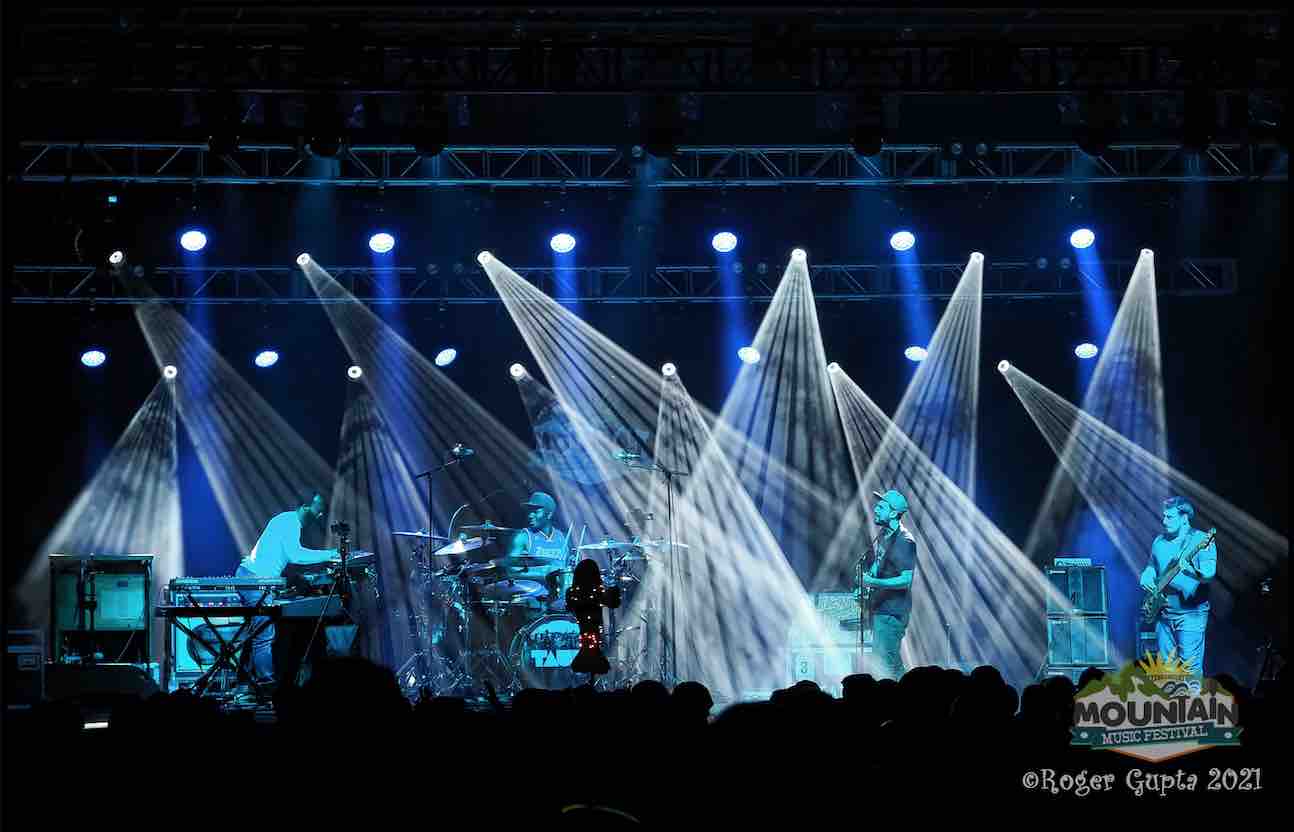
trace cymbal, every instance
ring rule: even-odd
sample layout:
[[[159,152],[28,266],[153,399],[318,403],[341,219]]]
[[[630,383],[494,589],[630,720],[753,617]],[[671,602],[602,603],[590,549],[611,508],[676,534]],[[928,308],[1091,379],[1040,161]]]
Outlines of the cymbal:
[[[668,548],[670,544],[663,538],[659,539],[643,541],[638,545],[653,548]],[[680,542],[676,542],[672,545],[676,548],[685,549],[690,548],[688,544]]]
[[[518,555],[495,559],[489,562],[500,567],[522,568],[539,567],[551,565],[556,569],[560,569],[564,563],[561,559],[543,558],[530,555]]]
[[[420,531],[393,531],[392,536],[409,537],[424,540],[449,540],[450,538],[443,536],[435,535]]]
[[[636,549],[641,548],[640,544],[632,542],[619,541],[607,539],[596,543],[582,545],[576,548],[580,551],[599,551],[621,549]]]
[[[368,565],[374,562],[376,558],[375,554],[371,552],[359,551],[351,551],[346,558],[346,563],[347,567],[356,567]],[[339,557],[328,560],[329,565],[341,566],[341,559]]]
[[[459,539],[432,552],[433,555],[442,556],[461,554],[480,548],[484,545],[483,539],[479,537]]]
[[[465,530],[488,531],[519,531],[519,529],[508,527],[497,526],[489,521],[479,524],[464,525],[461,528]]]

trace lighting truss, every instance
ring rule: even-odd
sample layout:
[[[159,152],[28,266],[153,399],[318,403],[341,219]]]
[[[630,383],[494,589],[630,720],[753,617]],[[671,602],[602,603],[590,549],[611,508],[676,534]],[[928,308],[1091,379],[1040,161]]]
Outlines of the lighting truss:
[[[157,297],[149,300],[180,304],[327,304],[305,285],[298,268],[291,266],[158,266],[147,270],[144,279]],[[589,266],[560,269],[564,286],[576,285],[577,295],[563,300],[608,304],[657,303],[713,303],[735,299],[724,292],[722,276],[715,265],[662,265],[641,270],[623,266]],[[475,266],[458,274],[442,267],[435,276],[420,267],[329,267],[329,273],[352,295],[368,303],[469,305],[501,302],[485,276]],[[14,265],[8,291],[14,304],[131,304],[140,303],[108,270],[77,265]],[[1096,280],[1078,265],[1068,270],[1038,270],[1034,261],[989,261],[985,270],[983,295],[986,299],[1019,301],[1083,296],[1085,283]],[[902,290],[898,265],[891,263],[810,265],[813,292],[818,301],[882,301],[914,296]],[[1159,258],[1157,288],[1161,295],[1213,297],[1235,294],[1239,285],[1237,258]],[[958,262],[903,266],[920,270],[924,298],[950,298],[966,265]],[[771,302],[784,264],[771,264],[764,276],[747,267],[743,294],[734,297],[756,302]],[[1123,293],[1136,261],[1110,260],[1102,262],[1108,291]],[[558,269],[550,266],[513,267],[517,273],[554,297]]]
[[[12,181],[54,184],[86,182],[153,184],[294,185],[331,185],[341,187],[434,187],[627,188],[643,184],[653,188],[705,188],[805,186],[868,187],[981,184],[1108,184],[1154,182],[1222,182],[1288,181],[1288,155],[1276,144],[1214,144],[1203,154],[1192,153],[1173,143],[1116,144],[1094,160],[1074,145],[1065,143],[1000,144],[981,157],[970,150],[960,158],[946,158],[941,144],[886,145],[875,157],[859,156],[849,146],[827,145],[729,146],[682,146],[659,177],[640,183],[627,149],[611,146],[453,146],[436,156],[423,157],[410,145],[358,145],[343,150],[335,176],[313,175],[299,148],[292,144],[249,144],[231,153],[213,154],[205,143],[22,141],[23,160]]]
[[[468,94],[557,93],[818,93],[826,91],[920,94],[957,93],[1066,93],[1078,90],[1125,92],[1172,92],[1197,84],[1221,91],[1284,88],[1282,50],[1277,37],[1215,36],[1203,57],[1198,45],[1180,37],[1102,42],[1081,35],[1028,42],[1001,37],[913,38],[896,42],[891,34],[841,32],[802,38],[795,43],[769,44],[753,27],[703,39],[649,31],[651,21],[596,39],[527,38],[511,25],[495,33],[446,36],[413,22],[388,35],[358,29],[346,38],[305,31],[297,21],[286,29],[238,30],[236,20],[202,30],[178,24],[133,36],[125,49],[119,39],[82,25],[28,25],[20,42],[15,78],[22,87],[38,90],[84,89],[151,94],[210,91],[270,94],[341,92],[376,95],[427,91]],[[323,48],[327,62],[314,57]]]

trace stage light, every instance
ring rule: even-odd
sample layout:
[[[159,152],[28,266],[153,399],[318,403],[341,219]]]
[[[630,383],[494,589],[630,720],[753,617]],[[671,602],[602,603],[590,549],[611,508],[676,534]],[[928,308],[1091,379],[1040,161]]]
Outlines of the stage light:
[[[677,369],[673,363],[666,363],[662,366],[661,371],[664,377],[669,378],[673,377],[677,374]]]
[[[997,366],[997,368],[1001,373],[1005,374],[1009,370],[1011,365],[1005,360],[1001,360]]]
[[[513,363],[509,369],[509,373],[514,380],[519,380],[527,374],[526,368],[521,363]]]
[[[1099,350],[1096,345],[1089,343],[1083,343],[1075,347],[1074,351],[1076,356],[1081,359],[1090,359],[1094,357],[1098,354]]]
[[[121,265],[124,261],[125,257],[123,250],[113,250],[108,257],[108,264],[115,266]]]
[[[793,260],[803,261],[808,257],[804,249],[797,248],[792,251],[792,256],[791,254]]]
[[[977,262],[981,262],[984,258],[983,254],[979,252],[972,252],[971,256],[971,260]]]
[[[1059,268],[1062,270],[1068,270],[1072,267],[1072,262],[1071,258],[1067,257],[1062,257],[1058,262]]]
[[[298,266],[303,267],[309,263],[311,258],[309,254],[303,252],[296,257],[296,262]]]
[[[107,197],[107,203],[111,205],[117,204],[119,200],[117,195],[113,194],[109,194]]]
[[[927,358],[928,354],[927,350],[922,347],[913,345],[906,348],[903,355],[909,360],[913,362],[920,362]]]
[[[453,348],[447,348],[440,351],[435,357],[434,362],[437,367],[446,367],[453,363],[457,356],[457,351]]]
[[[362,368],[357,365],[353,365],[348,368],[347,373],[348,378],[354,381],[359,380],[363,374]]]
[[[477,260],[480,265],[485,266],[493,259],[492,254],[488,251],[481,251],[477,256]]]
[[[712,239],[712,246],[714,250],[720,253],[727,253],[733,251],[737,244],[737,239],[736,235],[730,232],[724,231],[715,234]]]
[[[278,361],[279,357],[278,352],[271,350],[264,350],[255,356],[254,362],[257,367],[266,368],[273,366]]]
[[[106,360],[106,355],[102,350],[96,349],[92,349],[85,352],[81,355],[81,362],[84,366],[94,368],[102,365]]]
[[[173,365],[166,365],[163,369],[162,374],[164,379],[169,380],[175,379],[178,374],[178,369]]]
[[[746,346],[738,350],[738,356],[741,361],[746,364],[751,365],[758,363],[761,357],[759,352],[753,346]]]
[[[915,235],[904,229],[893,234],[890,239],[890,245],[893,250],[901,252],[910,250],[915,244]]]
[[[1072,247],[1076,249],[1085,249],[1091,246],[1095,240],[1095,236],[1094,232],[1086,228],[1079,228],[1071,233],[1069,240]]]
[[[1153,257],[1153,251],[1149,249],[1143,249],[1140,251],[1141,256],[1146,256]]]
[[[394,248],[395,242],[395,238],[390,233],[384,232],[378,232],[371,236],[369,242],[369,247],[374,253],[381,254],[389,253]]]
[[[190,229],[183,232],[180,238],[180,244],[186,251],[193,252],[197,252],[203,250],[207,243],[207,236],[201,230],[195,229]]]
[[[839,371],[840,367],[837,362],[832,362],[827,365],[827,370],[830,372],[834,372]]]
[[[576,243],[574,236],[568,233],[558,233],[550,238],[550,248],[556,253],[561,254],[565,254],[574,250]]]

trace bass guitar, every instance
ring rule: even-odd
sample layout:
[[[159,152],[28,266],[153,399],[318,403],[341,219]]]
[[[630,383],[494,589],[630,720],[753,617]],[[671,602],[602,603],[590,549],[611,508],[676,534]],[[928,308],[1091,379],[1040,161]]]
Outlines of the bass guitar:
[[[1154,621],[1166,603],[1164,592],[1169,585],[1181,571],[1183,560],[1189,560],[1212,544],[1216,535],[1216,528],[1211,528],[1207,533],[1205,538],[1196,545],[1183,557],[1178,557],[1159,579],[1153,592],[1146,592],[1140,607],[1141,620],[1148,624]]]

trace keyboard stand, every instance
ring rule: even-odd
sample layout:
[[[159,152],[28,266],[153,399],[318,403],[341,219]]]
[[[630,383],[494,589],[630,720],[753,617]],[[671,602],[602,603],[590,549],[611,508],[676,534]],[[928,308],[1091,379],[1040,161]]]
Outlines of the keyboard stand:
[[[247,683],[253,690],[258,701],[264,699],[263,684],[254,679],[243,667],[239,655],[243,647],[260,635],[273,621],[278,611],[265,603],[272,591],[266,588],[252,610],[199,606],[190,598],[193,609],[206,611],[201,617],[220,647],[211,644],[183,623],[180,617],[176,616],[173,623],[188,636],[216,655],[212,665],[193,684],[193,692],[201,697],[220,669],[234,670],[239,681]],[[243,625],[226,641],[208,617],[239,617],[244,618]],[[263,619],[253,625],[257,618]]]

